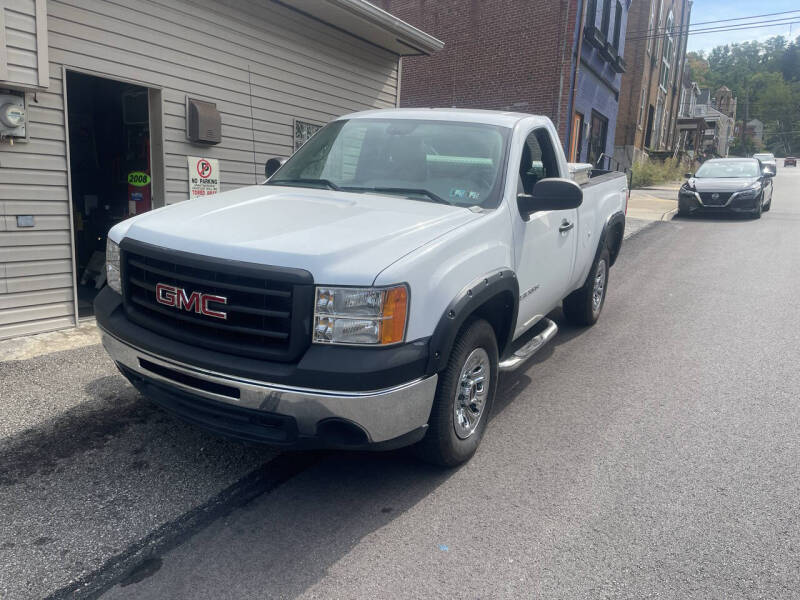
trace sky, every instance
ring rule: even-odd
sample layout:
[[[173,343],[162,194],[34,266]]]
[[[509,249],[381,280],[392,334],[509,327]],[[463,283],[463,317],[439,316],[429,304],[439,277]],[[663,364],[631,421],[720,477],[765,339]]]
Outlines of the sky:
[[[691,24],[703,22],[794,10],[800,10],[800,0],[770,0],[770,2],[755,2],[751,0],[695,0],[691,11]],[[689,35],[688,51],[708,51],[719,45],[755,40],[762,41],[774,36],[783,35],[790,38],[790,27],[786,25],[762,27],[737,31],[717,32]],[[800,35],[800,13],[797,13],[796,23],[792,25],[792,40]],[[780,18],[786,15],[778,15],[770,17],[755,19],[761,21]],[[699,25],[698,28],[714,27],[714,25]],[[722,22],[719,26],[729,24]],[[730,24],[742,23],[734,21]]]

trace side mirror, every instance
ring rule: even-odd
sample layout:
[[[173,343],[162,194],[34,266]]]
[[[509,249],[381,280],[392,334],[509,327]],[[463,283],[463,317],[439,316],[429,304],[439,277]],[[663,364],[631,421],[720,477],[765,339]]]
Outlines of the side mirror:
[[[771,178],[775,177],[776,173],[772,169],[766,168],[763,172],[762,174],[764,177]]]
[[[692,172],[688,172],[684,174],[684,176],[687,180],[688,179],[692,178],[694,175]]]
[[[271,158],[265,162],[265,174],[268,179],[286,162],[286,159],[276,158]]]
[[[534,187],[532,194],[518,194],[518,204],[520,212],[524,215],[542,211],[575,209],[580,206],[583,200],[583,189],[572,180],[560,178],[551,178],[538,181]]]

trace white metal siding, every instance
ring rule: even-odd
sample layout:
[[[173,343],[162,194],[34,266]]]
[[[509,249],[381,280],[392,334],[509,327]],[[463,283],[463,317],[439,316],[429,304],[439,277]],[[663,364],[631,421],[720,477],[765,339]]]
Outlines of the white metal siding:
[[[45,0],[0,0],[0,88],[5,83],[12,86],[30,88],[47,86],[45,65],[47,60],[46,36],[44,32],[45,14],[38,14],[40,10],[45,13]],[[38,51],[42,47],[41,57]]]
[[[162,89],[165,175],[165,199],[168,204],[188,197],[187,154],[219,159],[223,191],[262,181],[264,161],[273,156],[288,156],[293,150],[294,118],[322,124],[346,112],[397,105],[397,56],[271,1],[149,0],[48,0],[46,37],[49,41],[49,90],[28,96],[29,143],[0,147],[0,338],[71,325],[72,321],[72,266],[61,67]],[[213,147],[192,146],[185,138],[185,96],[214,101],[222,115],[222,143]],[[13,11],[17,43],[35,41],[35,21],[25,17],[37,0],[0,0],[27,6],[28,12]],[[17,229],[15,215],[36,215],[35,229]]]

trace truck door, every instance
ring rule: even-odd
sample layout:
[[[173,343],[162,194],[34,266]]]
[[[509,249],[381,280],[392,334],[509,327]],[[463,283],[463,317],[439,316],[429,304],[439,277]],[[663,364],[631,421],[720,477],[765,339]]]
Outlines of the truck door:
[[[520,296],[519,313],[515,335],[519,335],[538,319],[554,309],[566,293],[571,277],[576,249],[577,229],[577,209],[538,212],[528,216],[520,214],[514,197],[511,208],[514,230],[515,250]],[[560,177],[559,165],[549,132],[543,128],[536,128],[528,134],[522,147],[519,168],[518,193],[531,193],[538,180],[551,177]]]

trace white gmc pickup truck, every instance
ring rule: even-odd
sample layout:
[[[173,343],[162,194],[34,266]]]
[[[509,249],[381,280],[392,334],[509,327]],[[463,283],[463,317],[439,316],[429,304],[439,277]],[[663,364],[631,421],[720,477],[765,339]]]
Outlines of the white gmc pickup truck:
[[[500,372],[517,367],[557,333],[557,325],[545,316],[562,303],[566,319],[583,326],[595,323],[604,305],[609,271],[621,249],[628,188],[624,174],[590,171],[590,166],[568,166],[553,125],[547,118],[515,113],[428,109],[398,109],[348,114],[323,128],[287,161],[269,160],[266,183],[169,206],[129,219],[110,230],[107,251],[107,285],[94,303],[104,345],[123,374],[148,398],[185,420],[227,436],[282,446],[386,449],[415,444],[422,458],[443,465],[456,465],[471,458],[487,426]]]

